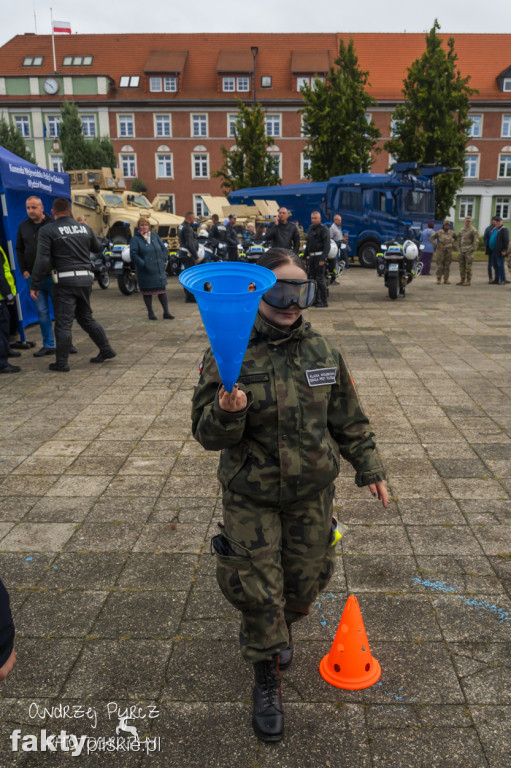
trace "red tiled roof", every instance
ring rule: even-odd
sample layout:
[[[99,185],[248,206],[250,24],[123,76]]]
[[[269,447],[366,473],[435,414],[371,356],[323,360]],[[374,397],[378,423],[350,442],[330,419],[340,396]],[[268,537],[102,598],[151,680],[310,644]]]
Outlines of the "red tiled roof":
[[[239,51],[229,50],[220,50],[216,66],[216,71],[220,73],[225,72],[244,73],[253,71],[253,56],[250,49]]]
[[[220,51],[228,51],[233,47],[250,55],[250,47],[256,45],[259,49],[257,59],[257,76],[271,75],[273,88],[260,90],[261,99],[295,100],[301,97],[292,91],[292,52],[311,59],[321,51],[332,63],[336,57],[340,36],[347,42],[352,36],[361,67],[369,71],[370,93],[380,101],[402,99],[402,82],[408,66],[425,50],[425,34],[371,33],[338,34],[334,33],[174,34],[152,34],[66,35],[56,37],[57,66],[59,74],[86,75],[109,75],[117,85],[121,76],[143,74],[145,65],[153,52],[188,51],[179,98],[189,100],[231,100],[236,96],[217,92],[217,64]],[[499,91],[496,78],[511,62],[511,34],[454,34],[459,69],[463,76],[471,75],[470,85],[480,91],[472,100],[510,101],[510,94]],[[50,35],[25,34],[14,37],[0,49],[0,76],[42,76],[54,73]],[[158,98],[158,94],[149,93],[141,88],[118,88],[109,95],[109,99],[134,101]],[[61,66],[65,55],[90,55],[94,57],[92,66]],[[22,67],[24,56],[44,56],[43,67]],[[25,96],[22,100],[41,99]],[[448,34],[440,34],[447,41]],[[104,96],[94,97],[104,101]]]
[[[291,71],[294,73],[308,73],[312,74],[328,72],[330,64],[329,63],[328,51],[324,50],[314,51],[299,51],[293,50],[291,53]]]
[[[143,71],[147,73],[174,73],[181,72],[184,68],[188,53],[188,51],[159,50],[157,51],[151,51],[144,65]]]

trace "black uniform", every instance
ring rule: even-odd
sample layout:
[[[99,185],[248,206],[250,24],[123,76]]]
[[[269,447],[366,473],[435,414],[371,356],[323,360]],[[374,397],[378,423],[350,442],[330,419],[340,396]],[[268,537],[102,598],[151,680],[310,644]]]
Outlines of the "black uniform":
[[[39,223],[35,223],[29,217],[20,223],[17,235],[16,250],[18,264],[21,272],[27,272],[32,273],[36,257],[37,249],[37,241],[39,230],[45,225],[53,221],[53,218],[45,213],[43,220]]]
[[[311,225],[307,233],[306,252],[309,259],[309,266],[310,278],[315,280],[317,284],[319,296],[318,305],[323,306],[327,306],[327,290],[325,277],[326,271],[327,260],[330,249],[330,236],[329,229],[321,223],[317,225]]]
[[[238,261],[238,235],[237,231],[230,221],[229,222],[226,227],[227,260],[234,261]]]
[[[185,269],[194,266],[197,262],[199,257],[198,252],[198,241],[194,226],[185,220],[178,228],[178,236],[180,248],[179,254],[180,260]],[[195,299],[192,293],[184,289],[186,302],[194,303]]]
[[[215,244],[220,243],[226,243],[226,227],[222,224],[220,222],[216,222],[216,223],[212,225],[210,232],[210,240],[214,240]]]
[[[284,223],[280,222],[278,224],[274,222],[270,223],[265,234],[265,243],[269,248],[276,247],[294,251],[297,255],[299,253],[300,243],[300,238],[298,230],[295,224],[290,221]]]
[[[38,236],[37,255],[32,274],[31,289],[37,291],[40,284],[52,269],[54,284],[55,333],[56,341],[56,367],[66,369],[68,356],[71,345],[71,327],[75,316],[78,323],[99,348],[101,356],[113,357],[114,353],[101,325],[93,319],[90,303],[90,297],[94,276],[91,270],[90,253],[101,252],[101,245],[88,225],[76,222],[72,216],[63,216],[44,226],[40,231]]]

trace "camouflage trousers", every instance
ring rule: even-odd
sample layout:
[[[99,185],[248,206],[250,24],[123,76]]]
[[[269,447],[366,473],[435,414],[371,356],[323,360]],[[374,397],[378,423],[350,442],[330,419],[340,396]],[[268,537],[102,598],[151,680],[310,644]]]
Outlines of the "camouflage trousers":
[[[460,251],[459,254],[458,259],[460,274],[461,279],[470,281],[472,273],[472,268],[474,253],[473,251],[468,251],[464,252]]]
[[[216,569],[217,581],[226,599],[241,612],[240,644],[243,657],[251,663],[266,659],[284,649],[289,639],[287,625],[306,616],[320,591],[325,588],[334,570],[335,548],[331,544],[332,505],[334,492],[333,483],[313,498],[279,506],[261,505],[251,498],[224,491],[224,523],[220,525],[221,533],[212,539],[212,551],[216,556]]]
[[[452,260],[452,247],[446,248],[439,246],[435,251],[437,267],[436,275],[437,279],[441,279],[443,276],[446,281],[449,277],[450,271],[450,267]]]

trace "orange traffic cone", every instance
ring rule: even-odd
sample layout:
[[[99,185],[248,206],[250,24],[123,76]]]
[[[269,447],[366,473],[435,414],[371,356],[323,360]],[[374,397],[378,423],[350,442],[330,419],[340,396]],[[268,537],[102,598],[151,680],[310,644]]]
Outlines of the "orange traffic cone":
[[[334,686],[345,689],[357,690],[369,687],[379,680],[381,673],[381,668],[377,660],[372,657],[357,598],[351,594],[347,601],[330,651],[320,662],[319,671],[324,680]]]

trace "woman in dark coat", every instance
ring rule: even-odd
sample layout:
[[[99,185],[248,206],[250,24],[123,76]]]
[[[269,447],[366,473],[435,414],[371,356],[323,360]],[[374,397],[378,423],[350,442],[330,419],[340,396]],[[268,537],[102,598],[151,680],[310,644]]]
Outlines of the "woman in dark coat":
[[[166,274],[166,268],[167,256],[165,247],[159,236],[155,233],[150,231],[150,222],[145,218],[141,217],[138,222],[136,232],[130,243],[130,255],[136,271],[139,288],[144,300],[148,313],[148,319],[157,320],[152,308],[152,298],[155,294],[163,307],[163,319],[171,319],[175,317],[169,312],[166,290],[167,279]]]

